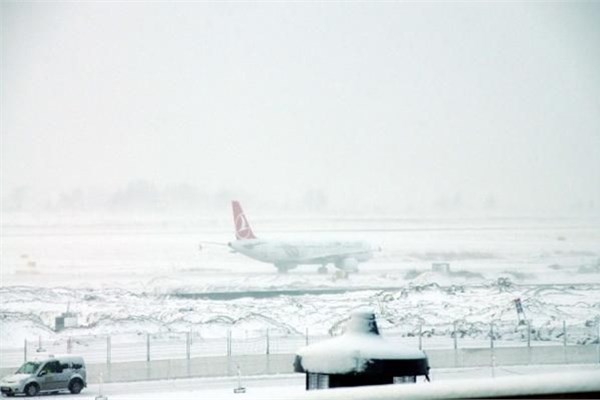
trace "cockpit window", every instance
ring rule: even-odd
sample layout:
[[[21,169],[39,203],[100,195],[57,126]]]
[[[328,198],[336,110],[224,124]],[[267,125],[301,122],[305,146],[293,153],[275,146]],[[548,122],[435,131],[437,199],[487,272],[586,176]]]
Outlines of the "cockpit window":
[[[26,362],[26,363],[22,365],[16,373],[25,374],[32,374],[36,372],[40,365],[40,363],[28,362]]]

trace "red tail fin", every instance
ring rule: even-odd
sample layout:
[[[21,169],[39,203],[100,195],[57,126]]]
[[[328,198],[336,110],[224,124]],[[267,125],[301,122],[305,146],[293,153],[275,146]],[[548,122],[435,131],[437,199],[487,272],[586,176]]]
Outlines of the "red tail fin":
[[[232,201],[232,204],[234,223],[236,231],[236,240],[251,239],[256,239],[256,238],[241,207],[240,203],[237,201]]]

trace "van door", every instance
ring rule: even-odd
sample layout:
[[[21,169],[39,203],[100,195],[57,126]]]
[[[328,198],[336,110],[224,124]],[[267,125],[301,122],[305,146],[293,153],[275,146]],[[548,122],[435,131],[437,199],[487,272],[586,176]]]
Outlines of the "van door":
[[[40,390],[57,390],[63,388],[61,380],[64,380],[62,372],[62,368],[59,361],[48,361],[42,368],[40,372],[41,376],[39,378]]]
[[[57,381],[56,379],[58,389],[68,389],[68,384],[73,373],[72,366],[70,361],[61,361],[61,372],[57,374]]]

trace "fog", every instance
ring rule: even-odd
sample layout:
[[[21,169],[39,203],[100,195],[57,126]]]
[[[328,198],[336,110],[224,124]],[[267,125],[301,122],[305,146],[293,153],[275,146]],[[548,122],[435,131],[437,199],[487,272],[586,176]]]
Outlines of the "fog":
[[[3,214],[35,210],[71,212],[137,210],[200,213],[227,207],[229,199],[237,197],[256,212],[384,214],[600,216],[600,2],[462,3],[273,2],[245,3],[187,2],[1,2],[2,41],[1,146],[1,193]]]

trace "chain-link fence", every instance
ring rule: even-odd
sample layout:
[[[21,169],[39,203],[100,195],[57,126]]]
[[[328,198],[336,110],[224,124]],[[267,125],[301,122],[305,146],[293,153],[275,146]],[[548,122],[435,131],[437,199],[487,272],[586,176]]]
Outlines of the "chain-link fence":
[[[167,332],[147,334],[118,334],[107,336],[71,336],[55,340],[25,340],[21,348],[0,348],[0,368],[17,367],[25,360],[31,359],[40,352],[58,354],[71,353],[83,356],[89,364],[110,364],[128,362],[168,360],[183,360],[201,357],[283,354],[293,354],[303,346],[326,339],[328,335],[313,335],[308,329],[302,334],[280,335],[264,330],[251,332],[230,331],[224,338],[205,338],[194,332]],[[446,349],[480,349],[489,348],[592,345],[596,346],[600,362],[600,326],[597,322],[576,323],[572,324],[565,321],[553,321],[538,325],[528,323],[518,324],[496,321],[486,324],[457,321],[453,324],[435,325],[421,325],[397,331],[382,331],[382,335],[391,342],[420,348],[425,350]]]

